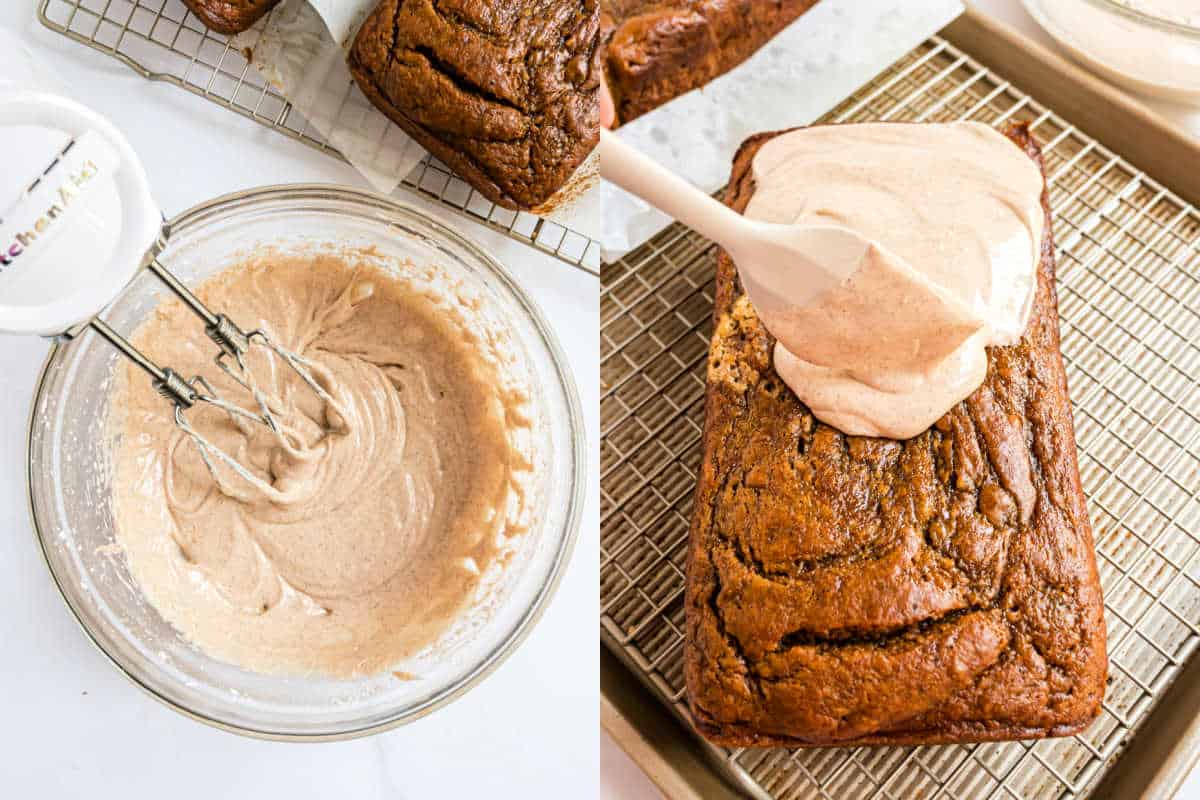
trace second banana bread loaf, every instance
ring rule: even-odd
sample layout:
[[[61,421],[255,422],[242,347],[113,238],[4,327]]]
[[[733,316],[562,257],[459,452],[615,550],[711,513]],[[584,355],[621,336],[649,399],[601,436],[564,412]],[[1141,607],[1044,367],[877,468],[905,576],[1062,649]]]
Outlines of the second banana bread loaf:
[[[604,37],[607,41],[606,74],[619,122],[627,122],[677,96],[705,84],[741,63],[780,31],[815,4],[818,0],[602,0]]]
[[[241,32],[249,28],[259,19],[278,4],[279,0],[184,0],[185,5],[209,28],[222,34],[233,34]]]
[[[383,0],[359,30],[348,59],[352,74],[366,96],[394,122],[490,200],[508,208],[534,210],[551,198],[568,180],[595,147],[599,134],[599,0]]]

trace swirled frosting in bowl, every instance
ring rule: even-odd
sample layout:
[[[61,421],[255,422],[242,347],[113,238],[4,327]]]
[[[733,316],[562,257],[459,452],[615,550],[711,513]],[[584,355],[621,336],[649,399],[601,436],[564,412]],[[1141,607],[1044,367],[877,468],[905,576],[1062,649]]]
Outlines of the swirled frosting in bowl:
[[[114,458],[114,514],[118,542],[143,593],[166,619],[208,655],[258,672],[351,677],[381,673],[429,646],[475,604],[489,577],[505,569],[530,525],[526,496],[533,469],[527,387],[515,384],[501,362],[511,357],[506,344],[471,324],[472,300],[432,286],[413,265],[398,274],[355,256],[267,253],[217,273],[196,292],[210,307],[224,311],[246,329],[261,327],[280,345],[304,357],[329,397],[321,399],[265,347],[252,348],[248,368],[280,419],[280,435],[261,425],[239,424],[218,408],[198,405],[186,413],[189,424],[251,471],[249,479],[218,463],[214,480],[192,440],[174,425],[168,407],[142,374],[130,365],[113,401],[121,434]],[[165,303],[138,328],[132,340],[145,352],[184,375],[202,374],[227,398],[253,408],[249,395],[214,364],[215,347],[191,312],[175,301]]]
[[[1031,309],[1045,218],[1040,202],[1044,182],[1037,164],[999,132],[978,122],[943,124],[884,123],[816,126],[779,135],[763,144],[753,159],[754,191],[744,216],[769,223],[850,228],[866,242],[857,267],[838,284],[812,297],[804,274],[786,264],[755,265],[755,270],[770,270],[772,281],[746,282],[769,287],[768,296],[750,297],[776,343],[774,357],[775,370],[818,418],[848,434],[906,439],[919,434],[979,386],[987,373],[986,347],[1016,343],[1025,330]]]

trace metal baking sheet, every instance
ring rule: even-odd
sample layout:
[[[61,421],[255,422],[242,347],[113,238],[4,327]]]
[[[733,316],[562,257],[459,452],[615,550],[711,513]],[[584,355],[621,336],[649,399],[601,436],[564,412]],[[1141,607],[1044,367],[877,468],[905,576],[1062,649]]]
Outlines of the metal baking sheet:
[[[1057,246],[1062,345],[1073,405],[1081,474],[1094,530],[1109,633],[1110,681],[1099,720],[1078,736],[1033,742],[895,748],[728,749],[702,745],[728,780],[755,798],[1013,798],[1047,800],[1089,797],[1119,758],[1192,656],[1200,639],[1200,219],[1197,209],[948,40],[935,36],[826,115],[826,122],[979,120],[998,126],[1008,121],[1027,121],[1044,149]],[[601,634],[603,642],[682,720],[688,720],[682,673],[683,592],[687,531],[700,452],[705,364],[710,336],[715,246],[676,224],[618,262],[603,265],[601,284],[602,475]]]
[[[146,78],[175,85],[336,158],[343,158],[251,65],[244,54],[231,44],[228,37],[210,31],[178,0],[40,0],[39,19],[48,28],[121,61]],[[593,274],[599,271],[600,244],[584,235],[531,214],[504,209],[490,202],[436,159],[427,155],[401,185],[404,189],[441,204],[470,219]],[[353,125],[358,114],[343,101],[341,115],[347,125]]]

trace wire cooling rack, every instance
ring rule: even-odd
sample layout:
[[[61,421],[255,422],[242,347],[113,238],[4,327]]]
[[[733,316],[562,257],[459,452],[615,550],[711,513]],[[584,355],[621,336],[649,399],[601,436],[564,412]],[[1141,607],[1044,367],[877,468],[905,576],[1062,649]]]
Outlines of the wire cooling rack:
[[[1009,120],[1027,120],[1044,149],[1057,242],[1062,345],[1073,402],[1081,474],[1095,533],[1109,634],[1110,680],[1100,718],[1081,735],[1057,740],[975,745],[798,750],[709,748],[731,778],[755,798],[972,798],[1051,800],[1086,797],[1123,749],[1200,642],[1200,424],[1194,399],[1200,396],[1200,213],[998,76],[938,37],[918,48],[828,115],[824,121],[975,119],[999,125]],[[682,671],[683,589],[691,497],[701,456],[704,381],[713,297],[715,246],[676,224],[617,263],[603,265],[601,285],[602,473],[601,633],[603,641],[682,717],[687,718]]]
[[[211,32],[178,0],[40,0],[39,18],[46,27],[122,61],[146,78],[176,85],[263,125],[338,158],[343,156],[255,70],[244,53],[225,36]],[[466,217],[591,273],[599,272],[600,243],[581,234],[531,214],[503,209],[487,200],[435,158],[427,155],[401,184],[408,191],[436,201]],[[338,125],[358,125],[369,101],[350,83],[337,114]],[[390,125],[379,132],[381,142],[396,128]]]

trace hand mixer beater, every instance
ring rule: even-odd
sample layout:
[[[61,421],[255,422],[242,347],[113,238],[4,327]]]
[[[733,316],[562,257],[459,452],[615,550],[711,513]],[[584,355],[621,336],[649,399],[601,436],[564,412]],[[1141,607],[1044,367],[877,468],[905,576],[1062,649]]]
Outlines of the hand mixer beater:
[[[280,397],[262,388],[246,362],[252,346],[262,347],[289,369],[325,404],[327,427],[337,429],[344,419],[337,402],[301,356],[280,346],[262,329],[246,332],[224,314],[212,311],[156,258],[168,233],[150,196],[145,175],[128,142],[110,123],[77,103],[45,93],[21,91],[0,95],[0,139],[6,153],[26,155],[29,159],[13,158],[14,163],[50,163],[22,188],[0,218],[0,332],[54,334],[71,340],[89,328],[148,374],[156,390],[173,405],[174,422],[193,442],[214,480],[221,485],[218,461],[250,483],[261,487],[264,481],[198,431],[188,420],[187,411],[203,403],[223,410],[244,433],[250,425],[265,425],[285,451],[294,454],[302,444],[281,417],[286,409]],[[253,399],[254,410],[225,399],[203,375],[186,378],[167,365],[158,364],[97,316],[143,265],[198,317],[217,350],[214,363]],[[102,267],[84,275],[73,265],[96,262],[98,253]],[[64,297],[62,286],[74,287]]]
[[[199,403],[207,403],[229,414],[234,423],[264,424],[285,448],[293,451],[297,445],[277,416],[280,404],[260,388],[246,364],[245,357],[252,343],[257,343],[269,350],[296,373],[302,380],[328,407],[336,409],[338,403],[314,377],[307,362],[299,355],[278,345],[261,328],[246,333],[224,314],[215,314],[157,260],[151,260],[145,267],[157,277],[204,322],[206,335],[219,347],[214,361],[226,374],[249,393],[259,409],[253,412],[223,398],[202,374],[186,379],[170,367],[158,365],[102,320],[94,317],[86,326],[109,342],[150,376],[157,391],[174,405],[174,422],[194,442],[203,461],[214,478],[219,481],[219,474],[213,459],[219,460],[248,482],[256,484],[261,480],[238,461],[210,441],[188,422],[184,412]]]

